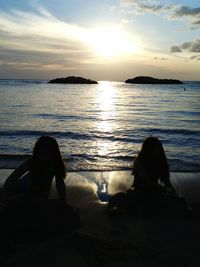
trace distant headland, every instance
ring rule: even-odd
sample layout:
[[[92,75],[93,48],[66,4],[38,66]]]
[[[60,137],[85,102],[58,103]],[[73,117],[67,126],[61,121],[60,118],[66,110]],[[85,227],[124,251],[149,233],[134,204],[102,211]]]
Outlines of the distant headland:
[[[143,84],[183,84],[183,82],[179,80],[171,79],[159,79],[151,77],[145,76],[137,76],[137,77],[130,79],[126,80],[125,83]]]
[[[62,78],[57,78],[49,81],[49,83],[55,83],[70,84],[98,84],[98,82],[88,79],[82,77],[68,76],[70,77]]]

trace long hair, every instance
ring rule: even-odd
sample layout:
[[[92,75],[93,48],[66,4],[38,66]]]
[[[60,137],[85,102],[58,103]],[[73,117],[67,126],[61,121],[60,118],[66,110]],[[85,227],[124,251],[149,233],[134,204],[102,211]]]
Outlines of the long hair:
[[[168,163],[162,144],[158,138],[149,136],[145,139],[142,146],[141,150],[138,155],[134,162],[133,174],[137,173],[137,165],[141,163],[148,175],[152,180],[156,182],[157,182],[159,178],[165,185],[169,179],[169,167]]]
[[[57,141],[52,137],[48,136],[41,136],[37,141],[33,149],[33,154],[31,162],[30,171],[33,177],[36,177],[39,173],[44,172],[46,168],[51,168],[53,164],[55,170],[55,176],[59,178],[65,179],[66,173],[66,169],[61,155]],[[43,157],[47,156],[47,159],[45,163],[41,160],[41,156]]]

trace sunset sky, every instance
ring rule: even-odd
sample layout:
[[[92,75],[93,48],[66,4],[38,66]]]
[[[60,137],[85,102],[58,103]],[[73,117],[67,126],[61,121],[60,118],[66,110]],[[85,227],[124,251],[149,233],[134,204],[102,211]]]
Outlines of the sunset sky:
[[[183,80],[200,80],[200,0],[165,0],[161,1],[157,0],[59,0],[7,0],[0,3],[0,78],[20,78],[49,79],[57,77],[65,77],[70,75],[81,76],[98,80],[123,80],[140,75],[145,75],[163,78],[175,78]]]

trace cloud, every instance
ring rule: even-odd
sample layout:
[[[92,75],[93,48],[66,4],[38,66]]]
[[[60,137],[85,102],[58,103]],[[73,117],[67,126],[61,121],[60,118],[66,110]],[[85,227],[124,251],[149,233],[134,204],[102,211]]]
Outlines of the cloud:
[[[200,53],[199,55],[191,56],[190,59],[193,60],[198,60],[199,62],[200,58]]]
[[[163,11],[164,7],[160,5],[151,5],[153,6],[146,4],[140,4],[139,6],[141,11],[144,12],[148,12],[157,13]]]
[[[182,51],[179,46],[172,46],[171,49],[172,54],[173,53],[182,52]]]
[[[39,69],[50,68],[54,66],[65,69],[73,69],[78,65],[87,63],[93,60],[93,56],[88,45],[87,41],[90,35],[90,30],[77,25],[66,23],[52,16],[48,11],[41,7],[40,7],[37,12],[23,12],[18,10],[14,10],[7,12],[0,11],[0,62],[1,68],[14,68]]]
[[[173,3],[171,4],[163,4],[163,1],[155,0],[121,0],[121,4],[126,8],[127,8],[127,12],[131,14],[130,9],[132,9],[132,13],[139,14],[137,15],[144,13],[153,13],[158,15],[162,14],[167,18],[171,20],[178,19],[183,19],[185,18],[189,20],[189,22],[194,26],[190,29],[195,29],[199,27],[200,25],[200,7],[196,8],[191,7]]]
[[[196,25],[200,25],[200,7],[198,8],[193,8],[186,6],[181,6],[177,8],[172,15],[172,18],[180,18],[184,17],[188,18],[191,22],[191,23]]]
[[[135,4],[139,4],[137,5],[143,4],[154,5],[158,5],[163,2],[160,0],[121,0],[121,3],[126,5]]]
[[[200,53],[200,39],[195,40],[190,42],[185,42],[178,46],[173,46],[171,47],[171,51],[172,53],[176,53],[179,52],[177,53],[184,52],[189,53],[189,56],[191,53],[195,53],[195,55],[190,56],[189,59],[191,60],[195,60],[199,61],[200,59],[200,54],[196,54],[199,53]]]
[[[200,39],[196,39],[196,40],[189,42],[185,42],[178,46],[172,46],[171,48],[171,52],[181,52],[185,51],[188,52],[200,53]]]
[[[160,60],[165,61],[163,60],[168,60],[168,58],[162,57],[154,57],[154,60]]]
[[[128,9],[132,8],[132,13],[140,14],[145,12],[154,13],[158,13],[162,12],[165,8],[166,7],[160,4],[161,1],[153,0],[150,1],[146,0],[121,0],[122,7],[123,6],[128,8]]]

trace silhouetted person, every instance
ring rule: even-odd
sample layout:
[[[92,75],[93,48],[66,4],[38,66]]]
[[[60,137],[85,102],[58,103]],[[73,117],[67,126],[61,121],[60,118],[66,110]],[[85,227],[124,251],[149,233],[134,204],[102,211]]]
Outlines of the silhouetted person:
[[[19,166],[7,179],[4,184],[4,189],[7,197],[6,206],[4,213],[5,228],[8,230],[7,234],[9,234],[11,238],[24,239],[36,239],[36,240],[49,238],[56,235],[68,232],[70,233],[80,225],[80,218],[78,213],[70,206],[65,201],[65,185],[64,181],[66,174],[66,169],[63,161],[61,155],[57,141],[53,138],[49,136],[43,136],[38,139],[33,150],[33,155]],[[59,199],[48,199],[51,187],[52,181],[55,176],[57,192],[58,192]]]
[[[8,197],[21,193],[29,193],[38,194],[41,196],[48,198],[49,193],[51,188],[52,181],[55,175],[56,186],[60,200],[65,200],[65,185],[64,181],[66,174],[66,169],[63,161],[61,155],[57,141],[53,138],[49,136],[43,136],[38,139],[33,149],[33,155],[19,166],[15,170],[7,179],[4,184],[4,188]]]
[[[159,182],[162,183],[165,188],[171,190],[175,191],[170,181],[169,176],[170,176],[168,163],[162,144],[158,138],[154,137],[147,137],[144,141],[141,150],[135,160],[132,174],[134,175],[133,187],[140,190],[144,191],[150,191],[161,188]]]
[[[141,150],[135,160],[132,174],[134,175],[134,181],[132,186],[130,190],[125,193],[119,193],[112,197],[111,198],[108,205],[109,208],[116,208],[128,210],[132,210],[142,212],[156,212],[159,214],[166,214],[171,212],[174,213],[173,208],[179,208],[183,211],[186,207],[186,203],[183,199],[179,197],[172,185],[169,177],[170,177],[168,162],[162,145],[158,138],[154,137],[147,137],[143,143]]]

